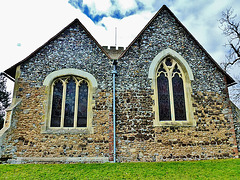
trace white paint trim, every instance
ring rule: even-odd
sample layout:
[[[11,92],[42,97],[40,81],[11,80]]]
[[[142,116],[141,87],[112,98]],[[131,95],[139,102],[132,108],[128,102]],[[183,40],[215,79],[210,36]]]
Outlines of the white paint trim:
[[[85,78],[90,82],[91,82],[91,84],[93,88],[97,88],[98,85],[96,80],[94,76],[87,72],[80,70],[72,68],[68,68],[70,69],[63,69],[55,71],[49,74],[45,79],[43,83],[44,86],[50,86],[53,80],[58,77],[68,75],[72,75],[79,76]]]
[[[180,65],[184,66],[188,74],[190,80],[193,81],[194,79],[194,77],[192,71],[190,67],[184,58],[179,54],[175,51],[169,48],[168,48],[164,50],[159,53],[153,60],[150,66],[149,71],[148,78],[153,79],[154,79],[156,70],[157,67],[158,69],[158,64],[167,56],[171,56],[180,63]]]

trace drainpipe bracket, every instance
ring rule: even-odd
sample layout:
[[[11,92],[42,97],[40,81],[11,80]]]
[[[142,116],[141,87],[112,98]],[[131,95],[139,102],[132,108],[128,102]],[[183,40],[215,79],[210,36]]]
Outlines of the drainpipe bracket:
[[[117,72],[118,71],[114,70],[113,69],[112,74],[117,74]]]

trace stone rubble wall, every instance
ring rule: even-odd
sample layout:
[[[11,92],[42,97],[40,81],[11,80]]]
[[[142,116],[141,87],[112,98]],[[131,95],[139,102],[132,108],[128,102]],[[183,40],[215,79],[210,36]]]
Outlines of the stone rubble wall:
[[[228,158],[237,157],[235,146],[235,132],[232,125],[228,94],[224,75],[220,72],[208,56],[188,33],[170,15],[167,11],[163,11],[142,34],[137,40],[118,61],[116,83],[116,106],[117,122],[116,126],[117,152],[117,162],[143,161],[172,161]],[[112,62],[83,30],[79,24],[74,24],[63,32],[58,38],[51,42],[30,59],[22,64],[20,68],[21,74],[17,79],[16,98],[22,98],[21,102],[15,109],[12,116],[13,124],[2,143],[2,158],[9,158],[13,162],[26,162],[32,157],[36,158],[38,162],[47,161],[52,158],[63,160],[69,158],[78,161],[81,157],[85,161],[93,162],[101,159],[105,162],[107,157],[112,160],[113,150],[112,97]],[[82,133],[74,134],[69,133],[47,134],[41,133],[41,129],[45,122],[47,96],[43,82],[46,76],[50,73],[65,68],[76,68],[91,74],[97,79],[98,87],[93,96],[95,103],[93,110],[93,134],[86,134]],[[154,94],[151,81],[148,77],[149,66],[158,53],[168,48],[174,50],[186,60],[192,70],[193,74],[191,101],[194,108],[194,119],[197,125],[193,127],[154,127],[153,122],[155,115],[153,110],[154,102]]]
[[[119,162],[142,161],[168,161],[191,160],[228,158],[233,157],[237,157],[238,153],[235,147],[235,135],[231,119],[228,94],[226,90],[226,83],[224,75],[220,72],[209,57],[196,42],[170,15],[167,11],[163,11],[141,35],[118,62],[117,89],[117,145],[117,159]],[[192,93],[191,98],[194,109],[194,119],[196,122],[196,127],[156,127],[152,124],[155,117],[153,109],[154,104],[152,82],[148,78],[149,67],[152,61],[159,53],[168,48],[170,48],[180,54],[187,62],[192,70],[194,78],[192,82]]]
[[[21,98],[22,101],[15,111],[12,120],[16,125],[10,129],[6,136],[5,141],[2,145],[3,152],[1,157],[7,159],[14,159],[9,161],[13,163],[20,158],[35,157],[40,162],[42,158],[81,158],[89,162],[96,161],[93,159],[109,158],[109,147],[109,123],[111,123],[112,102],[111,65],[112,63],[102,51],[88,35],[84,31],[79,24],[74,24],[67,29],[55,40],[51,42],[30,59],[22,64],[20,68],[20,77],[16,80],[17,84],[16,98]],[[42,126],[45,126],[46,112],[46,104],[48,96],[45,88],[43,82],[46,76],[52,72],[65,68],[73,68],[82,70],[91,74],[97,79],[98,88],[93,95],[95,103],[93,110],[93,134],[78,134],[65,131],[65,133],[49,134],[41,133]]]
[[[238,107],[232,103],[232,109],[233,115],[234,125],[236,136],[236,138],[238,150],[240,153],[240,111]]]

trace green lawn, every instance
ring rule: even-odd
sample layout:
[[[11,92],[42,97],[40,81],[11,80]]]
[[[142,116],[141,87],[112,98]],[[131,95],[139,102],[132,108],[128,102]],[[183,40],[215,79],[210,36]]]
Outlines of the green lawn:
[[[187,162],[171,162],[149,163],[120,163],[112,164],[114,163],[96,164],[33,164],[11,165],[0,165],[0,179],[95,179],[156,179],[232,179],[240,179],[240,159],[230,159],[226,160],[197,161]]]

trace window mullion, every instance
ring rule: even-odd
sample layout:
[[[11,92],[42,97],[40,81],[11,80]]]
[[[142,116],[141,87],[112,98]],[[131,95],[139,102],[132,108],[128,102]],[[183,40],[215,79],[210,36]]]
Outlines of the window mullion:
[[[66,95],[66,83],[67,85],[66,81],[68,81],[67,80],[63,81],[63,93],[62,104],[61,119],[61,127],[60,125],[61,128],[64,127],[64,123],[65,109]]]
[[[172,68],[169,72],[168,70],[168,75],[169,89],[170,101],[171,115],[172,121],[175,122],[175,117],[174,102],[173,92],[172,77]]]
[[[76,82],[76,89],[75,98],[75,102],[74,117],[74,127],[77,127],[77,122],[78,108],[78,104],[79,90],[79,82]]]

